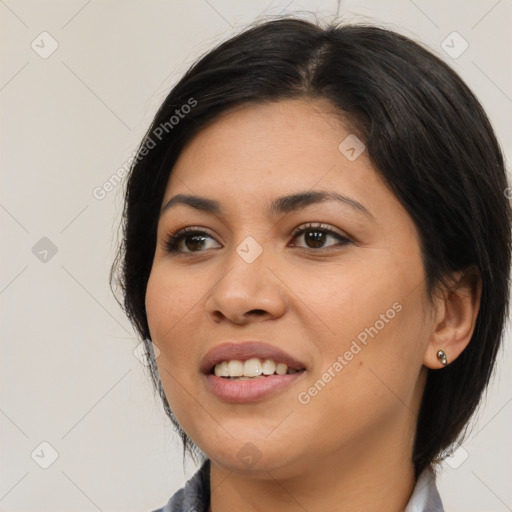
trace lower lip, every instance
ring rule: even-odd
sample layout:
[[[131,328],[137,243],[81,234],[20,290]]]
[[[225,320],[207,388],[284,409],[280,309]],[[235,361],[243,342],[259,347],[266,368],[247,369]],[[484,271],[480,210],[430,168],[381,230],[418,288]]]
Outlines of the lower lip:
[[[208,390],[220,399],[227,402],[238,403],[257,402],[289,386],[303,375],[306,371],[302,371],[291,374],[279,375],[275,374],[267,377],[250,380],[232,380],[219,377],[213,374],[206,375],[206,386]]]

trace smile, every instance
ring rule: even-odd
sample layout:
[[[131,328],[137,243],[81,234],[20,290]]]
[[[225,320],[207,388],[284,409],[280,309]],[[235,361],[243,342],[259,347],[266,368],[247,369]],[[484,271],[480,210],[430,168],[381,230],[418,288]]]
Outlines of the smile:
[[[221,377],[211,374],[204,376],[206,389],[222,401],[234,403],[247,403],[261,401],[290,386],[302,377],[306,373],[305,370],[299,370],[292,373],[265,375],[254,377]]]

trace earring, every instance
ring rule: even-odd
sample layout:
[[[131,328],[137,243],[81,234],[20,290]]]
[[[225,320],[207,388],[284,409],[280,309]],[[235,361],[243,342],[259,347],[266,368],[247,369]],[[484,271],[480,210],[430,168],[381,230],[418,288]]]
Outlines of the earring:
[[[437,357],[438,359],[444,367],[447,363],[447,358],[445,353],[443,350],[439,350],[437,353]]]

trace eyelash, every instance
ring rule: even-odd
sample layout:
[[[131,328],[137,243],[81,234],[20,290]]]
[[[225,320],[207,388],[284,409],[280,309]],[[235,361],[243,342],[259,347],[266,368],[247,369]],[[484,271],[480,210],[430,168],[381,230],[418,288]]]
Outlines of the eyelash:
[[[185,254],[191,254],[205,252],[203,251],[188,251],[190,252],[180,251],[178,248],[179,243],[188,236],[195,235],[205,235],[212,238],[209,234],[194,227],[186,227],[171,235],[164,241],[165,250],[169,253],[174,254],[178,253]],[[309,231],[317,231],[335,237],[344,245],[354,242],[344,236],[321,224],[309,223],[306,225],[300,226],[294,230],[291,236],[294,239],[303,234]],[[302,247],[300,248],[314,251],[329,250],[332,245],[325,248],[314,249],[314,248]],[[340,244],[335,244],[333,246],[337,246]]]

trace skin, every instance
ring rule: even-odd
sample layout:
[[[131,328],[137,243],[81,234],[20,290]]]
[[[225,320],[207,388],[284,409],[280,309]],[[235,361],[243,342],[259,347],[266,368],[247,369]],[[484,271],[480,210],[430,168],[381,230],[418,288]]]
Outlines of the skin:
[[[244,107],[224,114],[197,134],[183,150],[170,175],[162,205],[178,193],[198,195],[221,201],[222,215],[201,212],[186,205],[173,206],[159,219],[156,251],[147,289],[146,307],[152,340],[162,352],[156,361],[167,398],[182,428],[211,460],[211,508],[213,512],[278,510],[283,511],[399,511],[405,509],[415,484],[411,457],[418,410],[428,368],[441,369],[436,353],[443,348],[450,364],[463,350],[471,338],[479,306],[479,288],[462,282],[455,291],[439,290],[432,305],[427,298],[418,234],[412,219],[374,169],[365,151],[352,162],[337,147],[351,132],[324,101],[288,100]],[[198,368],[203,357],[213,347],[227,340],[262,340],[279,347],[306,364],[307,371],[295,383],[260,402],[239,404],[225,403],[207,391]],[[266,206],[277,197],[311,189],[335,191],[361,202],[374,218],[333,200],[315,204],[284,215],[268,216]],[[307,391],[350,346],[360,333],[377,322],[397,302],[401,308],[331,381],[305,405],[297,400],[299,392]],[[166,252],[165,237],[188,225],[207,232],[203,246],[190,238],[181,241],[181,254]],[[316,246],[309,231],[293,238],[294,229],[310,222],[320,223],[351,240],[344,244],[329,234]],[[249,264],[235,250],[250,235],[264,251]],[[258,459],[251,467],[236,455],[245,445]]]

